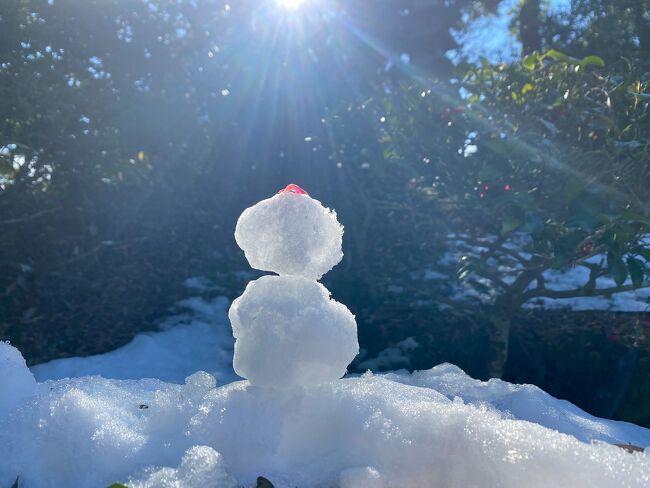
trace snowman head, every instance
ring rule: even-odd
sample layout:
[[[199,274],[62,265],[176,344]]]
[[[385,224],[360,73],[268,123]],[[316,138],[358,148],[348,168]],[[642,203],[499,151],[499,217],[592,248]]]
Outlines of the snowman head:
[[[247,259],[253,268],[277,273],[281,275],[295,275],[310,279],[317,280],[342,260],[342,241],[343,227],[337,220],[335,212],[324,207],[319,201],[312,198],[297,185],[290,185],[274,196],[260,202],[244,211],[237,222],[235,237],[238,244],[244,251]]]

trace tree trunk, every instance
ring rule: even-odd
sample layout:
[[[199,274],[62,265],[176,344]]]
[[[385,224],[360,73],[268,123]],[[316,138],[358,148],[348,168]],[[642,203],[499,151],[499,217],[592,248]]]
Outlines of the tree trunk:
[[[492,314],[489,344],[489,352],[487,366],[487,375],[491,378],[501,378],[504,372],[508,356],[510,330],[513,317],[520,305],[511,295],[507,294],[500,297],[495,301],[491,314]]]
[[[524,55],[529,54],[536,50],[541,50],[542,39],[540,31],[541,27],[541,4],[540,0],[525,0],[521,7],[518,18],[520,31],[519,35],[522,46],[522,52]]]

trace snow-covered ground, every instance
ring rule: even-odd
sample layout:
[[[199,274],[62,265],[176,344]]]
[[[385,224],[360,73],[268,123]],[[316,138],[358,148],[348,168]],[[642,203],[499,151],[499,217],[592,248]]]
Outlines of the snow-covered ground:
[[[557,486],[586,487],[641,487],[650,484],[650,454],[627,452],[609,443],[650,446],[650,431],[631,424],[595,418],[569,403],[554,398],[532,385],[512,385],[495,379],[484,383],[471,378],[449,363],[411,374],[404,372],[349,378],[308,388],[272,389],[252,386],[245,380],[218,387],[212,374],[197,372],[180,385],[155,379],[117,380],[93,376],[36,383],[17,350],[0,342],[0,447],[0,486],[11,486],[17,478],[23,487],[103,487],[117,480],[134,487],[221,487],[254,486],[256,477],[262,475],[279,487],[542,487]],[[178,332],[178,348],[202,350],[194,335]],[[140,349],[133,343],[127,347],[135,355],[152,348]],[[136,377],[143,371],[139,368],[130,374],[123,369],[120,374]]]
[[[129,379],[156,378],[168,382],[183,383],[186,377],[198,371],[205,371],[215,376],[218,383],[223,384],[240,378],[233,372],[232,361],[234,340],[227,314],[229,303],[227,298],[220,296],[210,300],[199,297],[189,298],[178,303],[177,308],[185,311],[167,318],[161,325],[161,331],[137,335],[130,343],[109,353],[86,357],[77,357],[54,360],[31,368],[37,381],[54,380],[95,375],[113,379]],[[187,284],[189,288],[196,288],[191,285],[194,281]]]
[[[374,371],[401,368],[407,368],[410,364],[412,352],[420,346],[413,336],[407,338],[381,351],[376,357],[367,359],[360,357],[363,361],[359,362],[358,367]]]

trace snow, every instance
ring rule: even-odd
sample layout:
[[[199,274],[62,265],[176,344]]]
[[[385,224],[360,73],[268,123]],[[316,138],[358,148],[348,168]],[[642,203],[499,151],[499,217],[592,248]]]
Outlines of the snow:
[[[492,409],[504,412],[513,419],[529,421],[571,435],[584,442],[596,440],[612,443],[628,443],[639,446],[650,446],[650,430],[641,428],[629,423],[598,418],[591,415],[565,400],[556,399],[536,386],[527,384],[519,385],[513,384],[497,379],[482,381],[474,379],[464,373],[459,367],[446,363],[424,371],[415,371],[411,376],[402,372],[387,373],[386,377],[436,390],[452,400],[457,397],[462,398],[465,403],[476,405],[485,405]]]
[[[36,387],[36,381],[34,377],[27,368],[25,361],[19,351],[5,343],[0,341],[0,372],[2,375],[2,379],[0,383],[0,389],[2,401],[0,401],[0,418],[5,414],[34,394]]]
[[[526,306],[530,308],[541,308],[548,309],[569,308],[576,311],[585,310],[602,310],[636,312],[647,312],[650,304],[650,288],[642,288],[631,291],[616,293],[609,296],[581,297],[554,299],[542,297],[529,302]],[[549,270],[544,273],[546,287],[553,290],[569,290],[581,287],[588,282],[589,270],[581,266],[575,266],[565,270]],[[608,277],[599,277],[596,282],[598,288],[608,288],[617,286],[614,280]],[[632,281],[628,279],[624,284],[629,286]]]
[[[568,309],[576,311],[601,310],[620,312],[647,312],[650,307],[650,288],[647,287],[608,295],[589,297],[574,297],[557,299],[545,297],[537,297],[528,301],[523,306],[530,309]],[[425,269],[425,279],[441,279],[440,272],[446,272],[447,279],[452,278],[462,256],[480,257],[481,253],[487,250],[486,245],[496,240],[496,236],[486,236],[481,239],[474,239],[480,243],[469,243],[470,237],[463,234],[450,234],[448,244],[450,250],[442,256],[437,265],[438,270]],[[488,279],[472,274],[471,279],[456,283],[451,286],[450,298],[455,301],[463,301],[475,299],[485,303],[492,303],[499,292]],[[548,269],[543,274],[545,285],[549,290],[569,290],[581,288],[587,283],[590,270],[581,264],[558,269]],[[504,246],[528,261],[532,256],[523,250],[529,243],[526,234],[514,234]],[[511,284],[522,268],[522,264],[513,260],[498,266],[498,274],[506,284]],[[597,288],[608,288],[617,286],[612,278],[604,276],[597,278]],[[585,261],[590,264],[606,263],[606,255],[595,255]],[[493,266],[497,263],[493,260],[489,260],[488,265]],[[471,280],[477,283],[479,287],[472,286]],[[631,285],[630,278],[623,285]]]
[[[205,277],[201,276],[187,278],[184,282],[184,286],[187,288],[196,290],[200,292],[207,292],[220,289],[220,287],[214,285],[210,280]]]
[[[232,369],[232,358],[234,343],[226,312],[229,304],[227,298],[219,296],[209,301],[198,296],[179,302],[177,308],[186,309],[185,313],[174,315],[161,324],[161,331],[139,334],[129,344],[108,353],[94,356],[59,359],[32,367],[32,372],[38,381],[96,375],[106,378],[123,379],[157,378],[166,381],[183,383],[186,377],[197,371],[206,371],[214,374],[220,383],[225,383],[239,379]]]
[[[650,456],[644,452],[631,454],[605,441],[650,446],[650,431],[630,424],[594,418],[568,403],[556,400],[535,387],[473,380],[452,365],[442,365],[427,371],[347,378],[306,388],[265,389],[241,380],[216,388],[214,376],[201,372],[191,375],[182,386],[153,379],[117,380],[95,376],[37,383],[34,393],[17,404],[11,396],[0,395],[0,406],[6,413],[0,416],[0,486],[11,486],[17,477],[24,487],[74,486],[79,487],[102,487],[118,480],[137,487],[254,486],[257,475],[267,477],[277,488],[338,486],[345,487],[545,487],[552,486],[597,487],[646,486],[650,480]],[[2,362],[1,391],[6,392],[6,368],[20,375],[23,387],[35,386],[23,361]],[[0,343],[0,357],[19,357],[18,352],[6,343]]]
[[[447,279],[447,275],[431,269],[425,269],[423,279],[426,280],[442,280]]]
[[[389,368],[404,367],[408,366],[410,362],[412,351],[421,346],[413,337],[408,337],[392,346],[387,348],[380,352],[376,357],[364,360],[358,363],[358,368],[373,370],[384,370]]]
[[[280,387],[315,384],[339,379],[345,374],[347,366],[358,353],[357,328],[354,317],[345,306],[331,299],[329,291],[318,282],[297,276],[265,276],[249,283],[243,295],[234,301],[229,312],[235,338],[234,369],[241,376],[250,380],[253,385]]]
[[[340,476],[339,481],[340,488],[383,488],[385,484],[382,479],[381,474],[373,467],[356,468],[351,468],[343,471]]]
[[[150,468],[143,479],[129,479],[128,486],[132,488],[176,488],[190,486],[196,486],[226,488],[236,488],[236,481],[225,471],[223,456],[208,446],[192,446],[183,456],[181,462],[177,469],[164,467],[158,469]]]
[[[260,202],[244,211],[237,222],[235,237],[238,244],[244,251],[246,257],[253,268],[288,275],[297,275],[316,280],[328,271],[340,261],[343,255],[341,249],[343,228],[337,221],[335,212],[322,206],[320,202],[306,195],[286,192],[278,194]]]

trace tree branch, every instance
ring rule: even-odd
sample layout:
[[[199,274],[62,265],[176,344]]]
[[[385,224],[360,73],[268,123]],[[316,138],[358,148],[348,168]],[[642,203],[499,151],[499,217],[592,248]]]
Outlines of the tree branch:
[[[496,253],[500,253],[504,256],[509,256],[513,258],[525,267],[527,267],[533,261],[523,257],[519,253],[503,246],[495,251]]]
[[[507,290],[509,287],[501,278],[496,272],[492,272],[486,269],[475,269],[471,271],[479,276],[487,279],[491,281],[504,290]]]
[[[645,281],[637,286],[631,284],[605,288],[599,288],[588,289],[586,286],[581,288],[569,290],[554,290],[545,288],[540,290],[541,289],[536,288],[524,294],[525,301],[535,298],[543,297],[555,299],[568,298],[602,296],[644,288],[650,287],[650,281]]]

